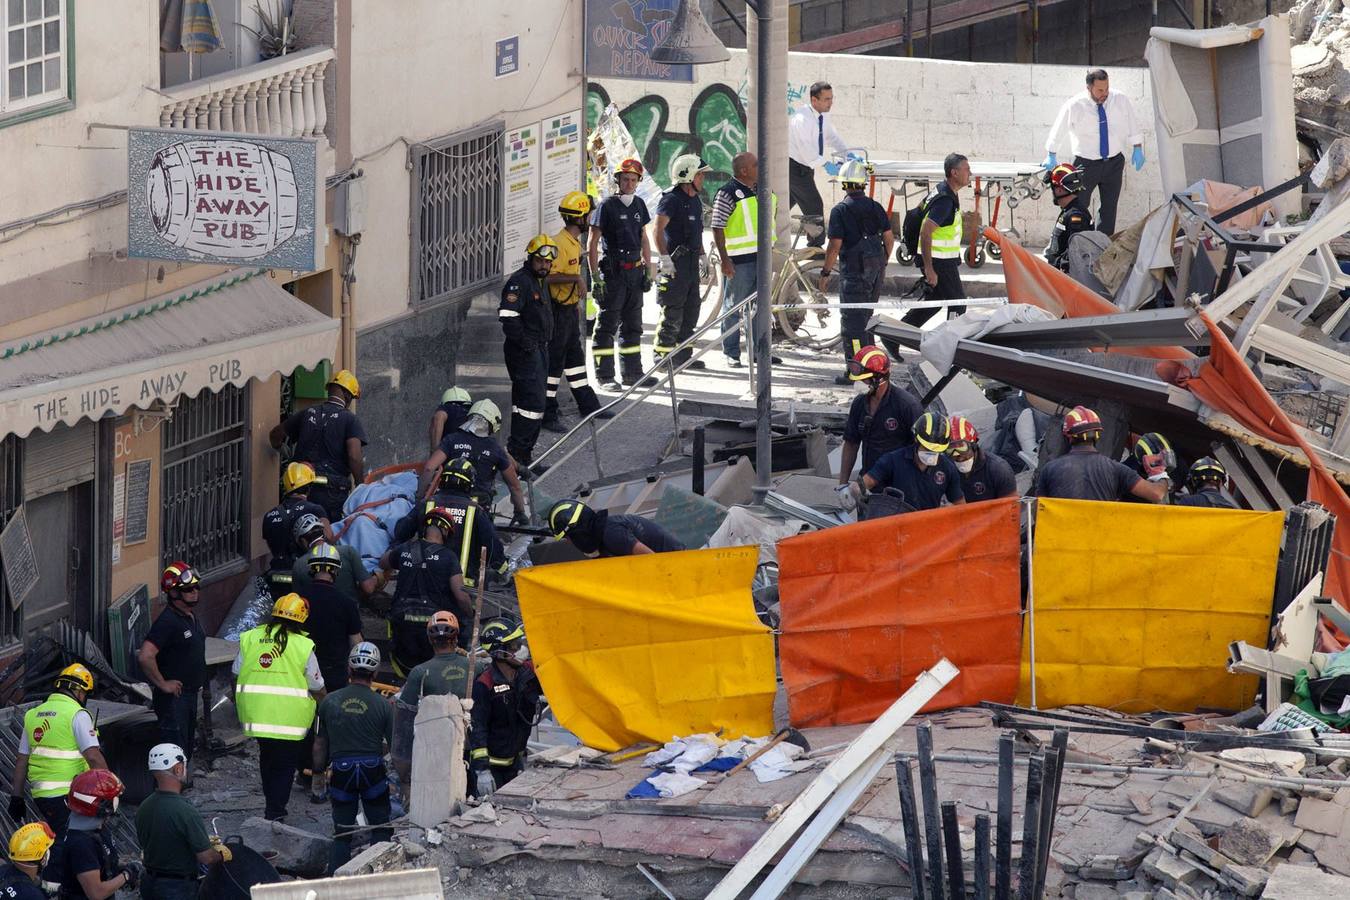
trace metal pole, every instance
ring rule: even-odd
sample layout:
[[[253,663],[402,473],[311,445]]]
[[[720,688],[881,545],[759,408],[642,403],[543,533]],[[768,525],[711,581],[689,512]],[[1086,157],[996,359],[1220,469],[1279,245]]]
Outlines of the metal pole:
[[[693,462],[691,487],[694,494],[703,495],[705,490],[705,426],[701,424],[694,428],[693,436],[692,457]]]
[[[915,792],[910,761],[902,758],[896,758],[896,776],[899,790],[902,824],[910,872],[912,897],[916,900],[927,900],[925,889],[925,870]]]
[[[998,749],[997,815],[995,849],[995,900],[1011,900],[1011,858],[1014,776],[1014,735],[1006,732],[1000,736]]]
[[[772,0],[759,0],[757,12],[758,32],[756,101],[758,174],[757,197],[757,272],[752,351],[757,369],[756,400],[757,419],[756,432],[756,481],[754,492],[756,500],[762,503],[770,488],[772,471],[772,434],[770,426],[772,397],[771,344],[771,321],[772,251],[775,224],[770,179],[773,164],[769,152],[769,105],[772,101],[769,91],[772,8]]]
[[[906,56],[912,58],[914,55],[914,30],[913,26],[914,6],[914,0],[906,0],[905,25],[905,36]]]
[[[1036,674],[1035,669],[1036,656],[1035,649],[1034,590],[1034,571],[1033,567],[1035,515],[1037,507],[1035,498],[1026,498],[1028,514],[1027,535],[1027,600],[1030,690],[1030,703],[1032,710],[1037,708]]]
[[[990,817],[986,814],[978,814],[975,818],[975,840],[973,870],[975,900],[989,900],[989,887]]]

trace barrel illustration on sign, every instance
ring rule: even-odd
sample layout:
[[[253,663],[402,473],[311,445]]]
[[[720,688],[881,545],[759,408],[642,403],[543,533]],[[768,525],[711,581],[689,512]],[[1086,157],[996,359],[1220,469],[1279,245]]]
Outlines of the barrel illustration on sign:
[[[238,139],[184,140],[156,151],[145,180],[146,200],[151,221],[160,238],[183,250],[211,257],[245,261],[262,258],[295,234],[299,217],[300,194],[289,157],[258,144]]]

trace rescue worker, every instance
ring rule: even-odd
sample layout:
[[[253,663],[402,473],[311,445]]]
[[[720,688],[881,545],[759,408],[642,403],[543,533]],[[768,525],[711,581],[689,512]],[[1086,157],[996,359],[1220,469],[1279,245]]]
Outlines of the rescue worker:
[[[306,623],[306,634],[314,643],[314,649],[326,690],[331,693],[345,686],[349,650],[363,641],[361,616],[356,602],[339,591],[334,584],[343,564],[338,548],[326,543],[319,543],[308,553],[307,562],[311,581],[304,589],[303,595],[309,606],[309,616]]]
[[[588,556],[601,558],[678,551],[686,549],[682,543],[665,529],[650,519],[637,515],[613,514],[606,510],[596,512],[578,499],[566,499],[555,502],[547,515],[548,526],[558,539],[567,539],[581,552]]]
[[[899,493],[901,501],[914,510],[938,509],[944,499],[951,505],[961,505],[966,503],[959,472],[954,462],[946,455],[951,439],[950,421],[938,413],[925,412],[911,426],[914,443],[886,453],[863,477],[863,487],[870,492],[883,491],[889,487]]]
[[[822,292],[838,261],[842,279],[840,305],[878,303],[887,260],[891,258],[894,242],[890,218],[885,208],[864,193],[873,169],[869,163],[850,159],[844,165],[836,179],[846,192],[846,197],[831,210],[828,227],[828,242],[820,280],[820,288]],[[847,368],[862,348],[874,344],[873,336],[866,330],[874,309],[842,307],[840,328],[846,371],[835,378],[836,384],[847,385],[855,381]]]
[[[723,280],[722,313],[726,314],[756,291],[757,279],[758,215],[758,162],[754,153],[744,152],[734,156],[732,166],[733,178],[717,190],[714,196],[710,225],[721,262]],[[723,320],[722,345],[727,367],[741,368],[740,330],[742,317],[753,318],[753,305]],[[777,196],[771,193],[771,215],[776,216]],[[752,327],[750,352],[754,354],[754,331]],[[781,364],[781,358],[771,357],[771,364]]]
[[[352,832],[357,823],[358,806],[364,813],[366,824],[374,827],[372,842],[392,840],[392,828],[378,828],[391,820],[390,786],[383,757],[393,742],[393,712],[388,702],[372,689],[372,682],[380,664],[380,652],[372,642],[362,642],[351,648],[347,663],[346,686],[326,697],[318,707],[318,731],[312,748],[317,771],[330,767],[328,788],[334,826],[334,842],[330,845],[329,875],[351,858]]]
[[[136,810],[135,827],[145,869],[141,886],[142,900],[187,900],[198,897],[200,876],[198,867],[232,861],[233,853],[216,835],[208,835],[202,815],[182,794],[187,779],[188,761],[184,748],[172,743],[162,743],[150,748],[147,765],[156,788]]]
[[[360,484],[365,476],[363,449],[367,442],[366,434],[360,421],[351,410],[352,403],[361,396],[359,382],[349,370],[338,371],[327,384],[328,396],[325,402],[296,412],[271,430],[269,438],[272,447],[279,450],[287,439],[293,443],[295,460],[309,463],[326,481],[311,486],[308,497],[326,510],[328,522],[336,522],[343,518],[343,506],[354,484]]]
[[[0,894],[8,900],[48,900],[47,895],[41,888],[43,870],[50,861],[51,849],[55,842],[55,834],[45,822],[25,824],[15,830],[10,839],[8,847],[9,862],[0,866]]]
[[[469,418],[458,430],[447,433],[434,453],[428,458],[419,476],[418,497],[424,497],[433,480],[439,476],[446,461],[462,456],[468,457],[474,464],[476,474],[473,495],[481,505],[490,506],[495,493],[495,484],[498,474],[507,487],[514,510],[512,524],[523,524],[529,521],[516,463],[492,435],[501,429],[501,413],[493,401],[484,399],[473,404]]]
[[[963,233],[963,219],[960,208],[959,191],[971,182],[971,171],[967,156],[951,152],[944,160],[944,181],[924,200],[925,210],[920,232],[919,257],[916,261],[928,286],[925,297],[934,300],[964,299],[966,296],[960,275]],[[923,324],[932,314],[930,309],[915,309],[905,314],[903,320],[911,324]],[[947,311],[950,318],[964,313],[965,307],[953,305]]]
[[[347,544],[330,544],[338,552],[341,565],[334,578],[334,586],[343,596],[355,602],[380,590],[386,582],[381,572],[370,573],[367,569],[363,559],[355,547]],[[295,540],[301,552],[292,568],[292,591],[305,595],[312,583],[309,565],[313,548],[322,544],[328,546],[327,530],[318,518],[307,514],[300,517],[294,525]]]
[[[697,327],[701,303],[701,281],[698,264],[703,253],[703,206],[701,195],[705,174],[712,169],[696,154],[685,154],[675,159],[671,170],[672,188],[663,194],[658,206],[654,230],[656,248],[659,255],[658,270],[658,299],[660,318],[653,346],[655,361],[660,362],[691,336]],[[677,366],[692,357],[692,348],[684,348],[673,360]],[[690,368],[703,369],[707,366],[700,360],[691,364]]]
[[[432,657],[414,667],[408,674],[404,685],[395,702],[395,736],[391,756],[400,781],[405,787],[411,783],[411,768],[415,719],[422,697],[454,694],[462,700],[467,699],[470,661],[468,654],[458,644],[460,629],[458,618],[448,610],[437,610],[426,625],[427,636],[433,651]]]
[[[502,291],[498,314],[504,335],[504,358],[511,385],[512,418],[507,450],[524,473],[528,472],[544,414],[550,343],[553,331],[553,313],[543,282],[558,254],[558,246],[549,235],[540,234],[531,239],[526,248],[526,260],[520,269],[508,277]]]
[[[507,560],[490,513],[482,509],[472,496],[475,474],[474,465],[468,457],[458,457],[447,462],[441,473],[438,491],[426,502],[423,511],[414,511],[398,522],[395,528],[394,540],[401,543],[414,536],[426,513],[437,507],[449,510],[454,517],[456,528],[451,545],[458,549],[458,560],[466,589],[476,588],[482,548],[488,548],[488,570],[502,576],[507,571]]]
[[[430,658],[433,652],[424,629],[435,611],[448,608],[472,615],[470,599],[463,586],[464,581],[456,552],[448,543],[455,530],[454,515],[449,509],[436,507],[426,513],[420,536],[389,549],[380,560],[382,570],[397,570],[397,583],[389,614],[391,664],[401,677],[418,664]]]
[[[194,611],[200,599],[200,578],[195,569],[180,560],[167,566],[161,576],[161,589],[167,601],[165,608],[153,623],[137,654],[141,670],[152,686],[152,706],[157,716],[161,740],[184,747],[189,759],[195,744],[195,730],[200,692],[206,681],[205,632]]]
[[[464,388],[452,387],[443,392],[440,403],[433,413],[429,429],[430,444],[428,452],[434,452],[439,445],[444,435],[458,428],[467,420],[472,404],[472,397]]]
[[[100,747],[93,719],[83,706],[94,687],[94,677],[84,665],[73,664],[62,669],[54,681],[55,689],[44,702],[28,710],[23,717],[23,731],[20,735],[8,809],[11,819],[19,823],[25,816],[24,789],[26,785],[43,820],[50,824],[59,841],[64,838],[69,811],[65,801],[72,782],[78,775],[90,769],[106,770],[108,765]]]
[[[1176,496],[1172,502],[1178,506],[1201,507],[1224,509],[1240,509],[1237,503],[1223,491],[1228,481],[1226,470],[1219,461],[1206,455],[1191,465],[1187,475],[1187,485],[1188,493]]]
[[[1071,238],[1079,232],[1090,231],[1094,228],[1091,214],[1076,202],[1084,187],[1081,171],[1070,164],[1058,164],[1045,173],[1044,182],[1051,188],[1052,200],[1061,210],[1044,253],[1045,259],[1053,266],[1067,273],[1069,267],[1067,253]]]
[[[861,450],[861,473],[867,473],[884,454],[912,442],[912,430],[914,423],[923,413],[922,405],[907,390],[894,386],[890,380],[890,360],[886,351],[879,346],[869,345],[859,349],[849,364],[849,377],[861,392],[852,399],[844,430],[839,477],[840,488],[844,490],[850,481]]]
[[[1031,495],[1040,497],[1108,501],[1120,500],[1131,495],[1150,502],[1162,502],[1168,493],[1168,478],[1162,458],[1151,459],[1144,478],[1125,465],[1100,453],[1095,446],[1103,433],[1103,426],[1096,412],[1084,406],[1076,406],[1065,414],[1062,425],[1063,434],[1070,447],[1068,452],[1042,465],[1037,471]]]
[[[1018,492],[1015,476],[1010,465],[1003,458],[985,452],[979,445],[979,433],[973,424],[964,417],[954,416],[950,418],[951,442],[947,452],[960,474],[963,493],[967,502],[972,503],[1016,496]]]
[[[651,220],[646,203],[635,194],[644,170],[639,160],[630,158],[622,161],[614,174],[618,190],[599,205],[593,216],[588,252],[590,269],[596,275],[593,292],[600,310],[592,341],[592,353],[601,390],[621,391],[615,372],[615,342],[617,337],[623,383],[630,386],[642,382],[644,369],[641,356],[643,295],[651,288],[651,254],[645,227]],[[602,245],[604,252],[603,263],[599,257]]]
[[[511,620],[503,618],[488,622],[482,629],[482,645],[492,661],[474,681],[469,741],[472,784],[478,797],[485,798],[516,777],[524,769],[528,738],[535,724],[541,697],[541,688],[525,643],[523,626]]]
[[[245,736],[258,739],[260,775],[265,803],[264,818],[278,822],[286,817],[291,788],[301,758],[302,746],[313,722],[317,702],[326,695],[312,640],[302,632],[310,614],[307,600],[293,592],[275,600],[269,621],[241,634],[240,648],[233,665],[236,710]]]
[[[587,293],[587,282],[580,269],[585,250],[583,246],[593,206],[590,196],[583,191],[572,191],[562,198],[558,209],[564,225],[552,238],[558,247],[558,256],[545,280],[552,301],[553,331],[549,347],[549,360],[543,429],[561,433],[567,430],[560,418],[557,394],[565,377],[580,415],[584,417],[598,410],[600,403],[588,379],[580,318]],[[613,417],[608,411],[599,418]]]
[[[66,800],[70,813],[68,830],[63,841],[62,876],[58,897],[64,900],[83,898],[90,900],[105,900],[123,889],[135,892],[145,869],[140,861],[130,861],[124,866],[119,865],[118,853],[110,830],[106,827],[109,819],[117,810],[125,786],[112,771],[96,769],[81,773],[72,782]]]
[[[1139,437],[1132,446],[1130,455],[1125,458],[1124,463],[1137,474],[1146,477],[1152,460],[1160,461],[1170,479],[1173,472],[1178,470],[1178,456],[1166,437],[1160,433],[1150,432]]]
[[[300,550],[294,533],[296,523],[302,516],[312,515],[324,523],[326,540],[333,540],[325,508],[309,499],[310,488],[322,482],[310,463],[292,462],[285,466],[282,477],[283,498],[279,504],[264,515],[262,533],[271,554],[266,579],[273,599],[293,590],[293,567]]]

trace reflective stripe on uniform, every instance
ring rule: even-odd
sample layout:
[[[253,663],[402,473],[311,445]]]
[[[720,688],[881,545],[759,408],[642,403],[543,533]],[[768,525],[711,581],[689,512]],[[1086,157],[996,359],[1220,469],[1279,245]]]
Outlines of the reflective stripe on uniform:
[[[758,220],[757,196],[750,196],[739,201],[735,204],[724,231],[724,239],[728,256],[738,256],[757,252],[758,240],[757,230]],[[777,199],[776,194],[771,194],[772,202],[771,218],[776,217]]]
[[[563,370],[563,374],[569,377],[569,383],[571,376],[582,375],[586,375],[586,366],[577,366],[579,367],[566,368]]]
[[[573,377],[568,379],[568,386],[574,388],[587,386],[587,377],[584,375]]]
[[[620,348],[619,352],[624,355],[639,354],[642,348],[640,344],[632,346],[625,346]]]
[[[561,376],[555,376],[549,375],[547,379],[548,384],[555,386],[559,384],[561,380]]]
[[[67,781],[37,781],[29,782],[30,790],[34,792],[52,790],[60,790],[63,792],[67,792],[73,780]]]
[[[520,311],[503,309],[499,311],[499,318],[517,317],[520,315]]]
[[[251,723],[243,723],[242,732],[248,737],[302,738],[309,732],[307,727],[286,726],[273,724]]]
[[[593,356],[598,357],[606,357],[615,355],[615,350],[611,347],[609,348],[593,348]]]
[[[294,697],[309,697],[309,690],[301,688],[294,688],[272,685],[245,684],[236,686],[237,693],[247,693]]]
[[[471,759],[482,759],[488,757],[488,750],[485,748],[479,748],[471,751]]]
[[[32,756],[45,757],[57,759],[78,759],[82,758],[82,753],[78,750],[65,750],[55,749],[39,746],[31,749],[30,754]]]
[[[541,412],[526,410],[519,407],[513,406],[511,411],[515,414],[518,414],[529,419],[542,419],[544,414]]]
[[[516,757],[507,758],[505,759],[489,756],[488,759],[490,765],[502,767],[515,765]]]

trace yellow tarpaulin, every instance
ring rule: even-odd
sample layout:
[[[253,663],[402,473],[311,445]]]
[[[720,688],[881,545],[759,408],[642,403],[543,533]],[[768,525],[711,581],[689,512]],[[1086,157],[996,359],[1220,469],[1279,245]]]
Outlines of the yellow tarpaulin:
[[[558,720],[585,744],[608,752],[642,741],[664,742],[678,736],[722,730],[722,737],[762,736],[773,732],[772,706],[776,688],[773,637],[755,615],[749,589],[757,561],[756,547],[674,552],[550,565],[519,571],[516,582],[528,642],[544,692]]]
[[[1038,500],[1033,558],[1034,610],[1025,620],[1020,704],[1031,703],[1031,653],[1035,653],[1036,705],[1042,708],[1084,703],[1126,711],[1161,709],[1190,711],[1199,706],[1243,709],[1253,701],[1256,679],[1227,673],[1228,643],[1241,639],[1262,647],[1266,642],[1283,514],[1057,499]]]

